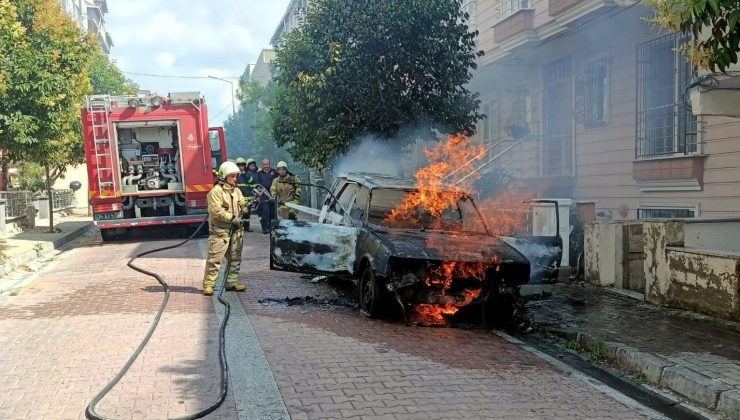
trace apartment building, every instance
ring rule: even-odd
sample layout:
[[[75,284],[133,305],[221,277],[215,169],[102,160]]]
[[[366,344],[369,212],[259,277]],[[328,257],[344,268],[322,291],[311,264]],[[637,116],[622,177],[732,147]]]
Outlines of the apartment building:
[[[97,41],[105,54],[109,54],[113,43],[109,33],[107,32],[105,22],[105,16],[108,12],[107,0],[60,0],[61,7],[77,24],[84,32],[92,35]]]
[[[304,18],[309,4],[309,0],[291,0],[271,39],[271,45],[275,46],[278,45],[281,36],[301,24]]]
[[[266,86],[272,78],[273,72],[272,62],[275,57],[275,51],[272,49],[263,49],[257,59],[256,62],[248,64],[241,78],[244,83],[256,82],[263,86]]]
[[[583,202],[593,202],[598,217],[612,220],[654,218],[720,218],[740,216],[740,118],[693,115],[686,91],[692,71],[685,58],[674,50],[685,40],[681,34],[661,32],[645,21],[653,11],[634,0],[480,0],[463,3],[479,33],[478,46],[485,51],[471,86],[481,94],[482,112],[488,116],[479,125],[478,140],[495,144],[490,153],[500,156],[492,166],[508,174],[515,182],[542,197],[569,198]]]

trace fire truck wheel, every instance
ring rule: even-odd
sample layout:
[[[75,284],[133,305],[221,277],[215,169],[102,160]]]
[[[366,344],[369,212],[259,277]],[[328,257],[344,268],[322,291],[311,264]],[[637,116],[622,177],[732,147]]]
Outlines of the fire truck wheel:
[[[101,229],[101,236],[103,241],[106,242],[110,242],[115,240],[118,239],[117,229]]]
[[[104,242],[109,242],[125,238],[128,232],[128,228],[112,228],[108,229],[100,229],[101,236]]]
[[[379,318],[383,313],[384,293],[376,277],[372,268],[368,266],[362,272],[358,286],[358,294],[360,310],[363,315],[372,318]]]

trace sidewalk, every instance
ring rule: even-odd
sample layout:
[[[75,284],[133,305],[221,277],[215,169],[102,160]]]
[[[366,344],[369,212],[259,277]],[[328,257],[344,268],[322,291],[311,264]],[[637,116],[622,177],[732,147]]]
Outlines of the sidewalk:
[[[15,287],[16,281],[8,275],[19,268],[29,264],[41,257],[49,254],[63,245],[82,235],[92,227],[92,218],[86,214],[85,209],[73,209],[62,213],[55,214],[55,233],[49,233],[48,220],[39,220],[35,228],[11,234],[4,238],[0,239],[0,294],[10,291]]]
[[[528,294],[530,299],[527,306],[540,328],[571,342],[575,340],[581,348],[604,359],[609,364],[633,374],[641,380],[667,388],[695,403],[710,409],[725,418],[740,419],[740,324],[697,315],[690,312],[654,306],[630,297],[620,295],[610,290],[586,285],[558,284],[549,286],[530,286],[522,294]],[[544,295],[536,296],[542,290]]]

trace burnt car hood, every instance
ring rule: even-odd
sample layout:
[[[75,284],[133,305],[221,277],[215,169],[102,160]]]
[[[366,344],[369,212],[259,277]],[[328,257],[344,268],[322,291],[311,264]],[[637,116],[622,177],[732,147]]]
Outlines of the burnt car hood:
[[[456,233],[399,229],[373,229],[372,231],[389,249],[394,257],[400,258],[421,259],[436,261],[482,262],[490,261],[492,256],[496,256],[497,260],[504,263],[527,263],[527,258],[512,247],[496,237],[482,234],[468,233]]]

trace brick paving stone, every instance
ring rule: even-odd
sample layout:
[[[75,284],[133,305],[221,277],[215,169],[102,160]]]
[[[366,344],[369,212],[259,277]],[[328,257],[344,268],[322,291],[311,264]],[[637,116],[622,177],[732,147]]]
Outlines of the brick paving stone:
[[[349,305],[301,304],[288,305],[275,300],[309,296],[318,300],[337,299],[352,303],[353,287],[334,282],[313,283],[300,275],[270,271],[268,265],[268,244],[266,235],[247,235],[242,268],[246,271],[249,293],[240,295],[269,361],[292,418],[331,418],[336,416],[366,418],[541,418],[551,413],[568,412],[567,417],[578,418],[642,418],[639,414],[578,380],[565,375],[546,362],[485,330],[470,330],[408,327],[398,320],[369,320]],[[337,407],[348,402],[352,405],[352,409]],[[333,403],[323,402],[328,396]]]
[[[341,284],[312,283],[298,275],[273,272],[268,269],[268,235],[248,234],[242,268],[250,291],[239,295],[249,315],[292,419],[347,418],[538,418],[563,415],[575,418],[640,418],[636,412],[580,381],[567,376],[542,360],[487,331],[407,327],[397,320],[367,320],[349,305],[286,305],[260,299],[310,296],[320,299],[345,299],[354,292]],[[0,344],[4,352],[0,362],[0,415],[2,419],[40,418],[63,419],[83,418],[86,403],[117,371],[145,333],[162,297],[162,288],[150,279],[124,267],[131,254],[155,246],[151,243],[133,242],[102,245],[99,240],[93,239],[67,253],[0,309]],[[200,296],[200,277],[203,269],[202,246],[194,242],[186,247],[141,259],[140,264],[163,273],[172,286],[171,302],[156,334],[131,371],[100,405],[100,412],[119,418],[162,418],[179,415],[207,404],[218,393],[217,321],[211,301]],[[229,394],[223,406],[207,418],[236,419],[235,399]]]
[[[8,299],[0,309],[0,333],[3,356],[0,360],[0,384],[6,392],[0,393],[0,419],[38,418],[59,419],[84,418],[84,409],[89,401],[112,377],[124,363],[145,333],[163,296],[162,289],[156,282],[127,268],[126,261],[134,252],[173,242],[103,244],[90,234],[80,247],[67,251],[16,296]],[[141,265],[164,274],[172,288],[169,305],[156,333],[130,372],[99,406],[100,413],[123,418],[164,418],[200,408],[215,398],[218,392],[217,321],[211,302],[200,295],[199,285],[203,262],[198,244],[192,242],[181,254],[174,252],[140,259]],[[217,419],[236,419],[233,397],[228,394],[227,401],[210,417]]]

